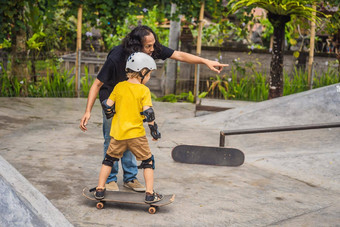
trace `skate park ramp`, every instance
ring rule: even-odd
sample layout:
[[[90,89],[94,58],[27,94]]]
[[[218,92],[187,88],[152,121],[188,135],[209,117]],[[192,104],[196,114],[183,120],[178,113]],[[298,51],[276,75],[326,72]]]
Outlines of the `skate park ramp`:
[[[30,226],[34,227],[41,226],[72,226],[59,210],[52,205],[47,198],[43,195],[35,188],[13,167],[4,159],[0,155],[0,226]]]
[[[163,194],[176,194],[176,200],[172,204],[161,209],[152,217],[141,207],[110,204],[103,210],[96,210],[95,205],[81,196],[81,192],[84,186],[96,186],[103,155],[102,119],[100,102],[95,103],[86,134],[80,131],[79,124],[87,102],[87,98],[0,98],[0,226],[104,226],[337,226],[340,221],[340,168],[340,128],[290,132],[247,135],[226,137],[226,146],[238,148],[245,153],[246,160],[242,166],[234,168],[177,163],[171,159],[171,151],[175,145],[186,144],[206,146],[219,146],[219,130],[327,123],[340,121],[340,84],[326,87],[258,103],[250,103],[226,111],[195,117],[195,105],[188,103],[168,103],[154,102],[157,123],[162,136],[160,141],[154,142],[146,129],[151,151],[157,156],[155,175],[155,189]],[[117,182],[121,191],[127,190],[123,185],[121,166]],[[143,183],[143,175],[140,171],[137,178]]]
[[[297,125],[312,124],[335,122],[340,121],[340,84],[337,84],[329,86],[279,98],[243,106],[234,109],[203,116],[195,118],[191,123],[195,122],[197,125],[208,126],[212,126],[216,127],[220,130],[234,129],[271,127]]]

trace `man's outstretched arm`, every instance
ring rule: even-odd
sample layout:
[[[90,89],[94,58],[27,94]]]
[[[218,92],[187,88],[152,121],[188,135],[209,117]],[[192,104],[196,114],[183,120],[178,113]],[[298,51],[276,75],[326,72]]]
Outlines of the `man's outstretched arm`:
[[[179,51],[174,51],[174,52],[170,58],[174,60],[194,64],[204,64],[211,70],[215,72],[220,73],[223,68],[229,66],[228,64],[222,64],[216,61],[214,61],[190,54],[185,52]]]

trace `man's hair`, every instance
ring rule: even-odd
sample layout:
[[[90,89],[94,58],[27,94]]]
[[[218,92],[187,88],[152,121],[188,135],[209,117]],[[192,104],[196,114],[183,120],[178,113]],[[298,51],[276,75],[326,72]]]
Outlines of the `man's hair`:
[[[142,52],[143,48],[143,41],[145,37],[151,34],[153,34],[154,38],[155,38],[154,51],[152,54],[153,59],[158,58],[158,57],[161,51],[161,45],[158,40],[157,36],[151,28],[147,26],[143,25],[140,25],[136,27],[123,39],[122,43],[123,49],[124,47],[125,56],[126,60],[132,53],[138,52]]]

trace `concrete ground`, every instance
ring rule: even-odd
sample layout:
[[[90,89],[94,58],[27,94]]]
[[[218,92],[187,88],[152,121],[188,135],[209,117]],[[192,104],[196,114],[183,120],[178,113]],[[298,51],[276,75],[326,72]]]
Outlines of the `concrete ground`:
[[[75,226],[330,226],[340,226],[340,128],[274,133],[231,136],[226,138],[227,146],[241,149],[245,154],[245,163],[239,167],[224,167],[175,163],[171,157],[171,149],[178,144],[190,144],[210,146],[219,146],[219,130],[340,122],[340,84],[259,103],[243,103],[232,110],[195,117],[195,106],[187,103],[154,103],[157,121],[163,138],[157,142],[150,141],[151,149],[156,158],[155,189],[164,194],[176,193],[175,203],[161,208],[155,215],[148,214],[145,206],[114,204],[107,204],[105,209],[97,210],[94,203],[81,196],[82,187],[96,185],[103,155],[102,151],[101,108],[97,101],[94,107],[91,120],[88,125],[88,132],[84,133],[78,128],[86,103],[86,99],[80,98],[0,98],[0,155],[24,177],[20,180],[38,190],[32,194],[42,193],[42,197],[38,196],[30,209],[35,219],[32,226],[38,226],[48,222],[52,226],[62,226],[55,223],[70,223]],[[0,183],[11,186],[21,199],[24,186],[17,182],[7,182],[11,179],[3,171],[0,175]],[[36,208],[43,197],[48,198],[51,204],[44,202],[40,209]],[[127,190],[123,186],[121,169],[118,181],[121,190]],[[16,172],[2,163],[0,169],[7,169],[11,172]],[[55,212],[57,219],[53,224],[53,218],[51,213]],[[139,172],[138,178],[143,182],[143,176]],[[25,216],[26,212],[18,213],[17,216]],[[47,214],[42,211],[46,207]]]

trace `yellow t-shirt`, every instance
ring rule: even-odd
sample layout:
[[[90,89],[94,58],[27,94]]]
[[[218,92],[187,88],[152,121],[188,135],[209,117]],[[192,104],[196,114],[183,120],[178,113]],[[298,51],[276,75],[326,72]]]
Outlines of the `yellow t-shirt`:
[[[117,84],[111,94],[109,98],[115,102],[115,109],[116,113],[113,118],[111,127],[110,136],[118,140],[123,140],[140,137],[146,135],[145,130],[143,126],[143,121],[144,117],[139,113],[143,111],[143,106],[152,106],[151,96],[149,88],[142,84],[136,84],[125,81]]]

